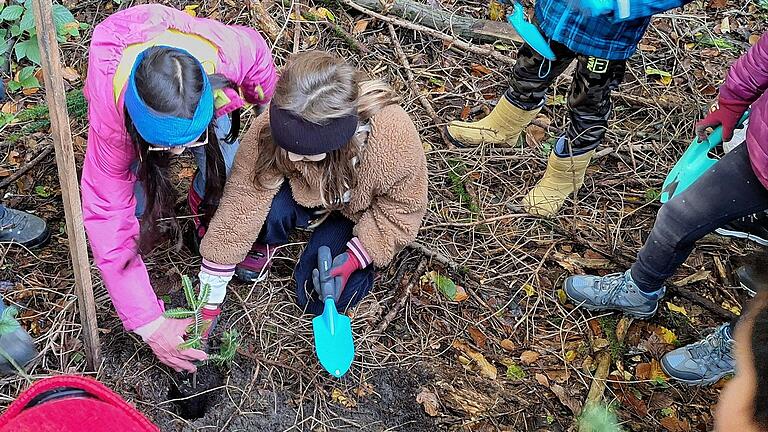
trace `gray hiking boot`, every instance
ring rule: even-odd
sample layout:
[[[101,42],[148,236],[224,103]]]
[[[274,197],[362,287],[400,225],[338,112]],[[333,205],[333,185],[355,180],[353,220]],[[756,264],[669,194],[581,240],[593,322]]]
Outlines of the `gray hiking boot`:
[[[729,324],[723,324],[701,341],[676,349],[664,355],[661,361],[662,368],[666,374],[675,379],[690,385],[708,385],[713,384],[729,374],[733,374],[735,370],[735,360],[733,356],[733,346],[734,342],[729,330]]]
[[[659,300],[666,294],[664,286],[655,293],[643,293],[633,281],[629,269],[625,272],[610,274],[602,277],[598,276],[580,275],[568,277],[564,283],[564,289],[566,294],[576,305],[589,310],[599,311],[604,310],[617,310],[634,317],[643,319],[653,316],[657,309]]]
[[[44,220],[32,214],[0,205],[0,242],[14,242],[30,248],[42,245],[48,241],[50,237],[50,233],[46,223]]]

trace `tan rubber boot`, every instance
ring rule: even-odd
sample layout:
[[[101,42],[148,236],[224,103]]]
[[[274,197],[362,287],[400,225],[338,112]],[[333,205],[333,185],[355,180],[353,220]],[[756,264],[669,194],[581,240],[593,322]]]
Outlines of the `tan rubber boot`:
[[[567,197],[571,195],[583,185],[586,170],[595,151],[591,151],[582,155],[571,157],[558,157],[553,151],[549,156],[547,168],[543,178],[523,199],[522,203],[526,212],[533,215],[548,217],[554,216],[563,205]]]
[[[451,121],[447,127],[448,136],[460,145],[476,146],[484,143],[498,145],[515,146],[523,129],[539,114],[540,108],[529,111],[524,110],[513,105],[504,95],[490,114],[484,118],[476,122]]]

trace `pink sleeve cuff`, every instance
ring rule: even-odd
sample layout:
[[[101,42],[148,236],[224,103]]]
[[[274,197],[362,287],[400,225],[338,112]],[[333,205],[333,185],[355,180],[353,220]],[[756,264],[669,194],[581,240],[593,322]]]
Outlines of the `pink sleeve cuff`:
[[[360,263],[360,268],[365,268],[370,265],[372,261],[369,255],[361,242],[358,237],[353,237],[347,244],[349,251],[357,258]]]
[[[225,277],[230,277],[234,275],[235,269],[235,265],[225,265],[219,264],[203,259],[201,266],[201,270],[211,275]]]

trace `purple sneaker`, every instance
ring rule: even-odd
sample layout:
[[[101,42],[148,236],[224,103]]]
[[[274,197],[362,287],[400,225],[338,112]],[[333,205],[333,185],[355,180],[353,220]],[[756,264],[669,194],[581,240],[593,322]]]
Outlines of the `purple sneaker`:
[[[235,275],[240,281],[253,283],[262,280],[266,277],[271,266],[275,251],[274,246],[254,243],[251,250],[243,261],[235,267]]]

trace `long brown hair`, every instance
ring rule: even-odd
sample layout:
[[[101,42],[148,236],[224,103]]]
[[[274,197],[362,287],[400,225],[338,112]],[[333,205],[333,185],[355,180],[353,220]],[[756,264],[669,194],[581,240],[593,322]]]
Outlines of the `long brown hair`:
[[[272,189],[278,186],[283,177],[291,178],[317,175],[321,180],[321,200],[326,208],[339,208],[343,205],[345,192],[356,187],[358,178],[355,166],[367,140],[368,129],[363,126],[384,107],[399,102],[395,92],[384,82],[377,80],[367,80],[363,74],[341,59],[323,51],[309,51],[293,55],[284,68],[278,81],[272,102],[281,108],[289,111],[307,121],[321,125],[329,120],[357,113],[359,120],[358,131],[347,144],[335,151],[328,153],[325,159],[318,162],[293,162],[289,160],[287,152],[273,142],[268,123],[258,132],[260,141],[257,160],[254,166],[254,182],[260,189]]]
[[[197,106],[203,86],[203,77],[198,61],[188,54],[166,47],[151,47],[148,51],[143,61],[136,71],[136,83],[139,93],[148,106],[160,113],[191,118]],[[144,186],[146,203],[140,226],[139,251],[146,255],[166,232],[179,243],[181,234],[179,225],[175,217],[176,191],[169,173],[169,168],[174,156],[166,152],[149,152],[150,144],[143,139],[136,129],[126,107],[124,111],[126,132],[134,145],[139,159],[137,178]],[[203,212],[202,223],[206,226],[216,209],[226,181],[226,170],[219,140],[215,134],[215,119],[207,126],[208,143],[205,147],[206,163],[206,182],[203,201],[198,210]],[[239,110],[232,114],[232,127],[224,143],[231,144],[239,134],[240,114]],[[215,90],[226,87],[236,88],[225,76],[215,74],[208,77]],[[160,219],[165,219],[165,223],[160,223]]]

